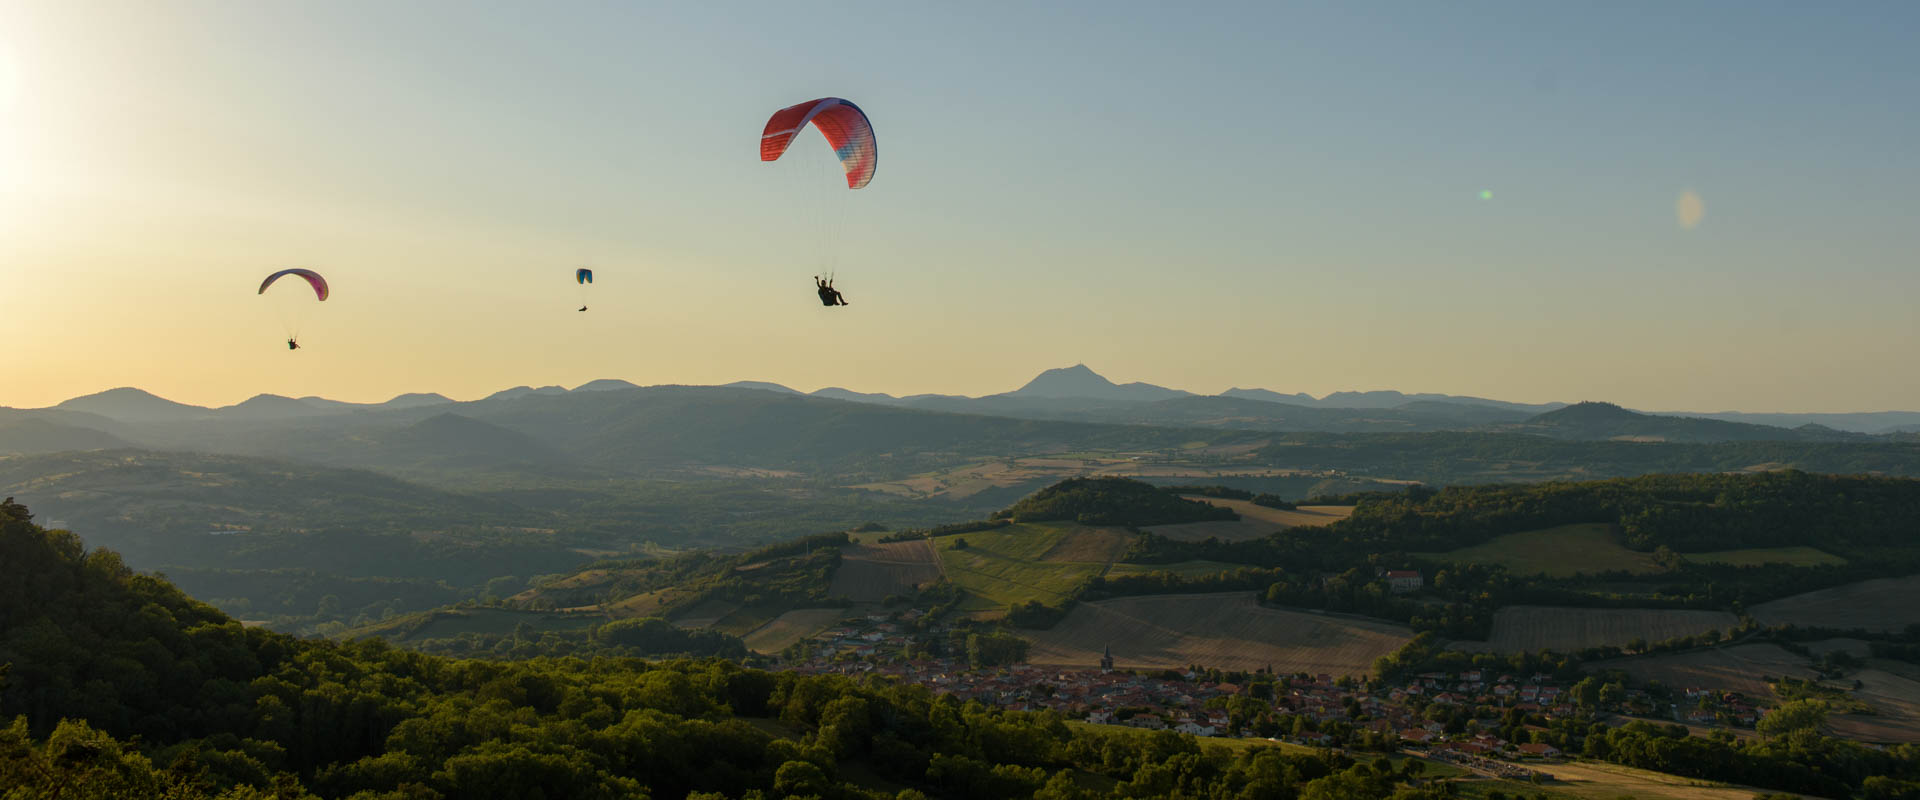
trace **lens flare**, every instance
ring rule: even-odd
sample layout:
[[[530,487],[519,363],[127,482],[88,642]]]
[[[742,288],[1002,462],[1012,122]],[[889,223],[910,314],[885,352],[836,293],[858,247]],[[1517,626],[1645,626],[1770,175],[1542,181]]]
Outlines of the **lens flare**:
[[[1678,197],[1675,208],[1676,219],[1681,228],[1688,230],[1695,228],[1701,221],[1704,215],[1704,203],[1698,194],[1691,190],[1685,190]]]
[[[1491,200],[1493,196],[1492,190],[1481,190],[1479,193],[1479,198],[1483,200]]]

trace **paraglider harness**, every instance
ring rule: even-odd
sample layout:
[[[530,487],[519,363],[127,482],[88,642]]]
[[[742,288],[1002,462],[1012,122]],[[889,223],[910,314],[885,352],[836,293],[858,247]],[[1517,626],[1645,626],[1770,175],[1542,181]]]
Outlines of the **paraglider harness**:
[[[288,350],[296,350],[300,348],[297,342],[294,338],[290,338],[287,340]]]
[[[842,306],[849,305],[839,291],[832,286],[833,281],[831,277],[824,279],[816,275],[817,293],[824,306]]]

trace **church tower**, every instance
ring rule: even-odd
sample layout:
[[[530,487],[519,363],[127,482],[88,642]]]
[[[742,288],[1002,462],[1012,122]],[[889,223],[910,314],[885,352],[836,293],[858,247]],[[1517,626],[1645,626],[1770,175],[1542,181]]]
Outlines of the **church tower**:
[[[1110,642],[1105,648],[1100,662],[1100,666],[1103,673],[1111,673],[1113,670],[1113,657],[1111,653]]]

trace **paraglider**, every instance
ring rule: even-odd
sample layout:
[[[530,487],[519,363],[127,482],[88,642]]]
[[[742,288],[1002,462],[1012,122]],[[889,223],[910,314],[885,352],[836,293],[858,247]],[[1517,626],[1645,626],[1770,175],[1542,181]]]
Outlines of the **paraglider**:
[[[286,297],[286,304],[282,305],[281,315],[287,329],[287,343],[289,351],[300,349],[297,339],[300,325],[310,304],[299,298],[297,290],[283,290],[277,293],[277,297]],[[300,277],[308,284],[318,301],[326,301],[330,295],[330,288],[324,277],[309,269],[294,268],[277,271],[267,276],[260,285],[257,294],[263,295],[281,278],[290,275]]]
[[[818,130],[826,140],[849,189],[860,189],[870,184],[877,168],[877,141],[869,119],[857,105],[841,98],[827,97],[783,108],[773,114],[764,126],[760,146],[760,157],[763,162],[778,161],[788,152],[796,137],[809,126]],[[803,188],[812,198],[804,204],[819,216],[823,246],[822,268],[828,277],[815,276],[817,294],[823,305],[828,307],[849,305],[833,286],[835,270],[831,250],[835,239],[834,230],[845,216],[843,199],[816,194],[828,191],[824,177],[802,168],[796,177],[809,184]],[[809,151],[803,158],[813,159],[816,154]],[[819,168],[823,171],[832,168],[823,163]]]
[[[585,268],[578,268],[575,274],[576,281],[581,287],[582,304],[578,310],[582,312],[586,311],[588,307],[585,302],[587,289],[585,288],[593,283],[593,274],[592,270]]]

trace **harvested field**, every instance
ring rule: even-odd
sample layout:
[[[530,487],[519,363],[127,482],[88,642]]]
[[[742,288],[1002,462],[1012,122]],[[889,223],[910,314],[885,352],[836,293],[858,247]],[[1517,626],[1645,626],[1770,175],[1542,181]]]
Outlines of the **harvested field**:
[[[397,617],[362,629],[349,635],[375,635],[394,641],[412,641],[455,637],[465,633],[486,634],[512,634],[521,623],[531,624],[538,631],[575,630],[605,623],[608,619],[603,614],[521,610],[501,608],[440,609],[420,616]],[[420,621],[405,631],[396,627],[414,620]]]
[[[1117,666],[1128,668],[1174,668],[1194,664],[1225,669],[1254,670],[1270,666],[1282,673],[1368,674],[1376,658],[1395,650],[1412,637],[1410,629],[1386,622],[1259,607],[1252,591],[1120,598],[1077,605],[1054,629],[1030,633],[1030,663],[1085,667],[1099,663],[1103,649],[1111,645]]]
[[[765,654],[776,653],[824,629],[853,612],[846,609],[827,608],[823,609],[799,609],[786,612],[749,633],[744,639],[748,649]]]
[[[702,602],[683,612],[670,621],[675,625],[682,628],[710,628],[740,608],[739,604],[721,599],[711,599]]]
[[[1566,577],[1582,573],[1591,574],[1608,571],[1623,571],[1635,573],[1658,573],[1666,570],[1654,562],[1651,554],[1629,550],[1617,542],[1608,525],[1595,523],[1560,526],[1554,528],[1503,535],[1481,544],[1440,554],[1426,554],[1433,558],[1464,563],[1501,564],[1517,575],[1545,575],[1555,577]]]
[[[1852,696],[1872,706],[1876,713],[1870,715],[1862,714],[1839,715],[1829,718],[1829,726],[1835,734],[1848,738],[1872,742],[1898,743],[1903,742],[1920,742],[1920,682],[1909,677],[1870,667],[1851,674],[1850,678],[1860,681],[1862,688],[1852,692]]]
[[[1793,596],[1754,606],[1750,613],[1762,625],[1786,624],[1847,630],[1856,629],[1884,632],[1903,631],[1908,625],[1920,623],[1920,575],[1901,578],[1869,580]]]
[[[1710,630],[1726,631],[1738,625],[1738,619],[1730,613],[1718,611],[1654,609],[1604,609],[1525,606],[1510,606],[1499,610],[1495,615],[1491,637],[1484,648],[1476,646],[1470,649],[1498,652],[1533,652],[1544,648],[1564,652],[1609,645],[1622,646],[1635,639],[1653,643],[1672,638],[1695,635]]]
[[[932,543],[922,538],[902,542],[854,545],[844,549],[840,566],[835,570],[828,594],[861,602],[878,602],[890,595],[911,595],[923,584],[937,581],[941,575],[941,568]]]
[[[1840,565],[1847,563],[1846,559],[1825,552],[1816,548],[1804,546],[1759,548],[1682,554],[1687,561],[1697,563],[1713,563],[1737,566],[1758,566],[1768,564],[1784,564],[1794,566]]]
[[[1550,774],[1556,781],[1546,785],[1557,794],[1592,800],[1613,800],[1624,797],[1639,798],[1643,800],[1750,800],[1765,791],[1754,788],[1683,777],[1597,761],[1565,761],[1529,762],[1524,766]]]
[[[1043,561],[1110,564],[1125,555],[1137,536],[1124,530],[1109,528],[1078,528],[1066,532],[1054,546],[1041,555]]]
[[[671,603],[676,595],[673,589],[663,589],[630,596],[609,604],[603,604],[597,607],[616,617],[626,618],[633,617],[659,616],[663,607]],[[597,608],[591,605],[584,608]]]
[[[1617,669],[1625,671],[1640,681],[1657,680],[1672,688],[1704,687],[1736,690],[1756,698],[1772,697],[1771,690],[1762,677],[1789,676],[1806,679],[1818,678],[1808,660],[1772,644],[1749,644],[1667,655],[1622,658],[1591,662],[1588,666],[1594,670]]]
[[[1862,659],[1867,659],[1871,657],[1871,646],[1869,642],[1860,639],[1842,638],[1836,638],[1803,643],[1814,656],[1822,656],[1831,652],[1844,652]]]
[[[1183,495],[1188,499],[1201,501],[1231,509],[1240,514],[1243,519],[1269,523],[1283,528],[1320,526],[1344,519],[1352,514],[1355,506],[1302,506],[1293,510],[1279,509],[1258,505],[1248,501],[1200,496]]]
[[[761,627],[785,610],[761,605],[755,606],[741,606],[707,627],[712,630],[744,638],[748,633]]]

